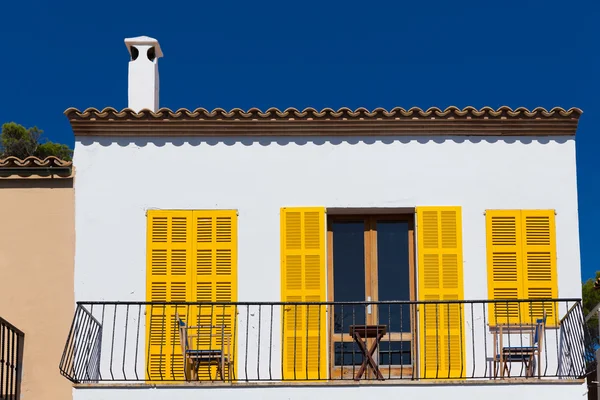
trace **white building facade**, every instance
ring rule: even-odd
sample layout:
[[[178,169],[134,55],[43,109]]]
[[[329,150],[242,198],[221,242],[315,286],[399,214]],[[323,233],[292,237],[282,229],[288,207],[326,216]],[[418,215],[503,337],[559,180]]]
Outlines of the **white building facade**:
[[[75,295],[79,305],[60,370],[75,383],[74,399],[184,398],[205,395],[214,398],[305,398],[387,396],[474,398],[525,395],[564,398],[585,395],[585,337],[581,321],[581,285],[575,151],[575,136],[580,110],[473,109],[313,110],[158,110],[158,76],[156,41],[144,37],[127,40],[134,64],[143,58],[149,71],[130,67],[130,102],[137,84],[157,97],[134,100],[150,109],[66,110],[76,138],[74,162],[77,169]],[[145,49],[134,58],[133,46]]]

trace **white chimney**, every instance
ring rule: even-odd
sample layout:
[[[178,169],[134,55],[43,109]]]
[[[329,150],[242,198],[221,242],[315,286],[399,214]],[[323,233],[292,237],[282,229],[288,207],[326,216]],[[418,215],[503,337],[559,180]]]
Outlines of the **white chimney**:
[[[127,38],[124,40],[131,57],[129,62],[128,83],[128,107],[134,111],[139,112],[143,109],[148,109],[154,111],[159,110],[159,83],[158,58],[163,56],[160,46],[157,40],[153,38],[145,36]]]

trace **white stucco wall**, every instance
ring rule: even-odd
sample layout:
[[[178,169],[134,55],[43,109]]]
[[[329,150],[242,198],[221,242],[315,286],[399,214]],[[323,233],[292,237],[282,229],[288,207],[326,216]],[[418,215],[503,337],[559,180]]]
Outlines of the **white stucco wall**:
[[[301,387],[297,386],[263,387],[230,387],[196,388],[192,387],[99,389],[74,389],[74,400],[102,400],[106,399],[131,400],[194,400],[200,397],[215,400],[229,400],[242,398],[246,400],[310,400],[333,399],[358,400],[371,399],[403,399],[420,400],[443,399],[470,400],[543,399],[549,400],[584,399],[587,392],[586,384],[572,384],[530,384],[510,385],[504,384],[494,385],[490,384],[474,385],[470,384],[440,385],[423,385],[419,384],[390,386],[386,385],[362,386],[355,385],[343,386],[323,386]]]
[[[175,209],[237,209],[239,213],[239,301],[280,301],[279,209],[286,206],[365,207],[412,207],[422,205],[461,205],[463,214],[463,245],[465,299],[487,299],[485,209],[555,209],[559,286],[559,297],[581,297],[581,284],[574,139],[540,140],[491,138],[466,140],[460,137],[433,140],[402,137],[363,141],[355,138],[290,139],[208,139],[184,138],[165,143],[159,139],[101,139],[87,138],[76,141],[74,162],[77,168],[76,193],[76,258],[75,295],[77,300],[145,300],[145,270],[146,210],[152,208]]]
[[[295,206],[355,207],[411,207],[427,205],[457,205],[462,207],[464,277],[465,299],[487,299],[485,209],[555,209],[559,288],[558,297],[581,297],[581,284],[574,139],[568,138],[541,139],[519,138],[427,138],[389,137],[381,139],[335,138],[239,138],[179,138],[172,140],[145,138],[84,138],[76,140],[74,161],[77,168],[76,193],[76,243],[75,296],[77,300],[145,300],[146,270],[146,209],[238,209],[238,301],[280,301],[280,208]],[[273,349],[276,364],[280,353],[277,337]],[[483,346],[483,335],[476,335],[477,346]],[[473,358],[471,348],[467,347],[467,359]]]

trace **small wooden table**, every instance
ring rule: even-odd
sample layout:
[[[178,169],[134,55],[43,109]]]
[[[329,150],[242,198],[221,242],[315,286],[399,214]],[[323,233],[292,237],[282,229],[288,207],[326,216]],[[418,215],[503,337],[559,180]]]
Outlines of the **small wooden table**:
[[[384,380],[383,376],[380,371],[377,363],[372,357],[379,343],[387,331],[387,325],[351,325],[349,331],[350,334],[358,345],[363,355],[363,361],[354,379],[354,380],[359,381],[367,368],[367,365],[371,367],[378,380]],[[364,340],[369,338],[373,338],[375,339],[370,349],[368,351]]]

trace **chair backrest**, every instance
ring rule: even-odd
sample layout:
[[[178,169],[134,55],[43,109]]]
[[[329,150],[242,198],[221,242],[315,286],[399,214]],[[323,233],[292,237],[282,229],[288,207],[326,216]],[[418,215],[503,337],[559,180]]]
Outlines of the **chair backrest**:
[[[177,312],[176,314],[176,320],[178,324],[180,340],[180,342],[182,349],[183,354],[186,354],[186,352],[189,347],[189,346],[187,338],[187,328],[185,323],[181,318]]]
[[[538,319],[536,320],[536,324],[534,336],[534,345],[536,345],[539,343],[540,339],[542,336],[542,331],[544,330],[547,316],[545,310],[544,310],[542,319]]]

